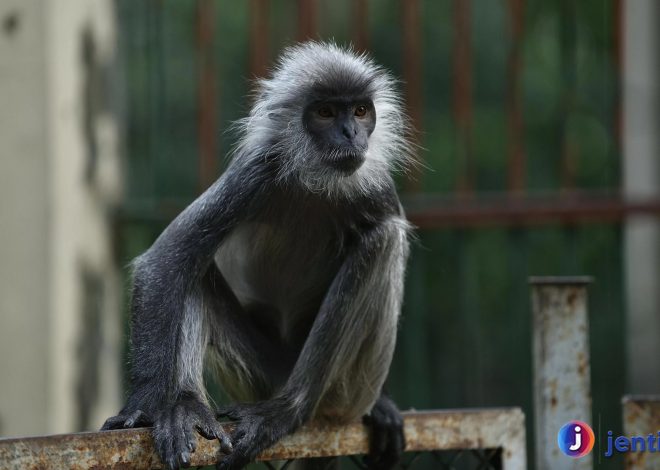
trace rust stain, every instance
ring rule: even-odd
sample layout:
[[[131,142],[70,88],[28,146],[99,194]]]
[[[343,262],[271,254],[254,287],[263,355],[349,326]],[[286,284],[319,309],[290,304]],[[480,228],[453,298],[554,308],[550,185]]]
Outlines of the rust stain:
[[[589,370],[589,362],[584,352],[580,351],[577,356],[577,371],[580,376],[584,376],[588,374]]]

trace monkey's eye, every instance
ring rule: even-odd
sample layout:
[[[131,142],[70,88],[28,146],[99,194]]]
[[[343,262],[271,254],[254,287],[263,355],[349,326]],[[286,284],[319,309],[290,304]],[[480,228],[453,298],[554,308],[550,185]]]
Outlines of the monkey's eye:
[[[356,107],[354,114],[358,117],[364,117],[367,113],[368,110],[366,106],[364,105],[360,105]]]
[[[334,117],[334,111],[331,106],[326,105],[322,105],[324,106],[319,107],[317,111],[318,115],[323,118],[330,118]]]

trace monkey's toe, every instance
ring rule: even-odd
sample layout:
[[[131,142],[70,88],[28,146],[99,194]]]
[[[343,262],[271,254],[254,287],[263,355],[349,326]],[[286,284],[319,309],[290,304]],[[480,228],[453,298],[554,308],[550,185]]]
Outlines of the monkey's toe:
[[[381,398],[377,402],[369,415],[365,416],[364,421],[370,428],[370,446],[369,453],[365,458],[365,463],[369,469],[380,470],[386,470],[394,468],[400,460],[405,447],[405,442],[402,417],[395,404],[389,398]]]

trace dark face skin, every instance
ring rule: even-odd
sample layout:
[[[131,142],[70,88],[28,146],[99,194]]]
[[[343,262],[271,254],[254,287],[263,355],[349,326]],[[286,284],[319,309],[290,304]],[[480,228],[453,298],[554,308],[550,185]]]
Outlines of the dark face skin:
[[[328,99],[314,102],[307,107],[304,113],[304,126],[313,137],[318,148],[325,154],[324,161],[330,166],[347,175],[352,174],[363,164],[368,146],[368,140],[375,127],[376,121],[376,113],[371,99],[352,99],[348,100]]]

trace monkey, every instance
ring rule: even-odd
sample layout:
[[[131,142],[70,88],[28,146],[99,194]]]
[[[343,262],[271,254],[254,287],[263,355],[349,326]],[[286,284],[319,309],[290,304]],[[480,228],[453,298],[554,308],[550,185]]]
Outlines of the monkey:
[[[393,355],[402,300],[411,229],[400,204],[391,171],[404,170],[412,160],[410,129],[394,77],[366,55],[331,43],[312,41],[287,47],[269,77],[258,81],[250,113],[235,124],[239,137],[229,165],[217,181],[177,216],[149,248],[132,265],[130,393],[123,409],[104,423],[103,430],[153,425],[154,446],[167,469],[189,466],[197,432],[207,439],[218,439],[224,455],[216,466],[221,469],[242,468],[268,447],[312,419],[344,423],[363,417],[370,430],[369,468],[392,468],[404,450],[403,420],[394,402],[382,391]],[[233,404],[214,411],[207,396],[203,376],[205,364],[212,366]],[[236,421],[230,436],[218,418]]]

